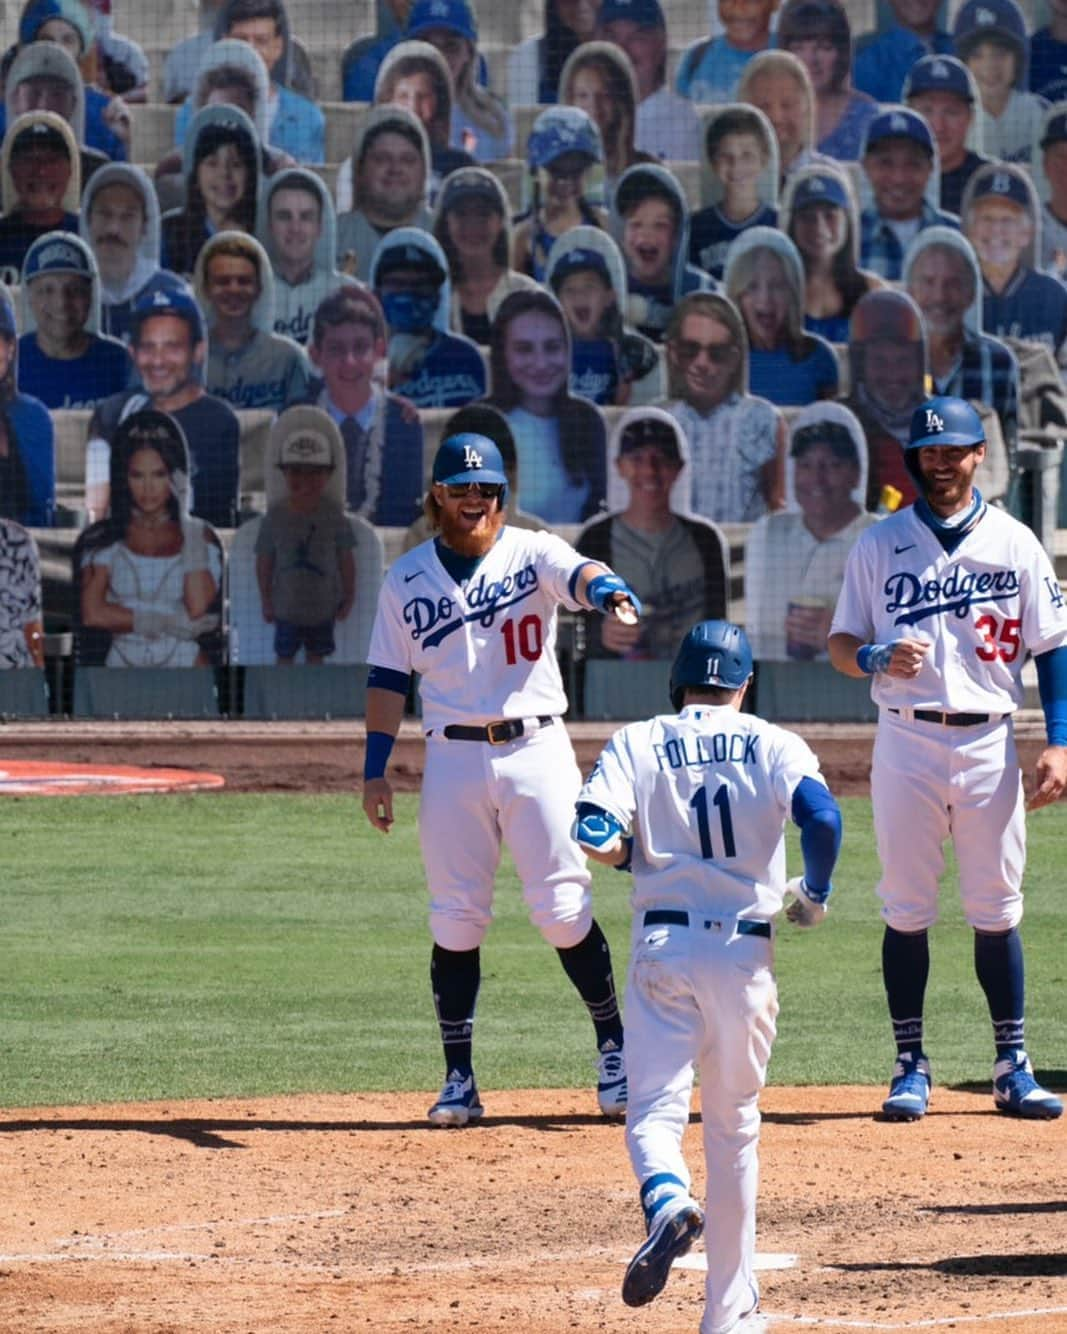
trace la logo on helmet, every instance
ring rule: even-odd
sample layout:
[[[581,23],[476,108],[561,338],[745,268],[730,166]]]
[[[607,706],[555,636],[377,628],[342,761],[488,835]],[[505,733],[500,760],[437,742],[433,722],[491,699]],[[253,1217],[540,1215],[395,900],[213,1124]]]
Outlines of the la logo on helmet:
[[[927,409],[926,414],[926,431],[940,433],[944,431],[944,420],[938,413],[931,409]]]
[[[472,446],[468,445],[464,447],[464,467],[468,469],[480,469],[483,465],[483,457]]]

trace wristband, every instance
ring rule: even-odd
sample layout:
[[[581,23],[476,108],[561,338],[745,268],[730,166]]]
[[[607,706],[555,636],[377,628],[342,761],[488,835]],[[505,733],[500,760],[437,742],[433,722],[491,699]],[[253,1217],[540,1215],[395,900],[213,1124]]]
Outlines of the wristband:
[[[892,644],[864,644],[856,651],[855,660],[857,665],[865,675],[873,675],[887,670],[892,654]]]
[[[363,776],[365,781],[383,778],[396,738],[386,732],[372,731],[367,733]]]

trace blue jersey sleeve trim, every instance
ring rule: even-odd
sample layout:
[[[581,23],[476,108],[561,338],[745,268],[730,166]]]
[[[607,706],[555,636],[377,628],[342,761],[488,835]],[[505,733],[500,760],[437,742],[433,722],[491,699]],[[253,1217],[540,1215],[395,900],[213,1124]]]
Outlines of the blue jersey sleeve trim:
[[[804,777],[793,793],[791,813],[793,821],[800,829],[805,882],[816,893],[828,893],[840,846],[842,834],[842,820],[836,800],[824,785],[811,777]]]
[[[388,690],[406,696],[410,684],[411,674],[392,669],[371,665],[368,673],[367,684],[368,688],[376,688]]]
[[[1067,745],[1067,646],[1061,646],[1035,656],[1040,698],[1045,718],[1048,744],[1055,746]]]

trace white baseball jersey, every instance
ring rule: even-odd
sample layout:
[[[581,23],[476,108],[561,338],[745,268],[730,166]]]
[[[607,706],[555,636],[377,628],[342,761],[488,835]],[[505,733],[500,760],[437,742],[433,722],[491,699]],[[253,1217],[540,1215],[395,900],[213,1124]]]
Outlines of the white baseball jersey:
[[[403,672],[419,672],[424,722],[431,730],[451,723],[481,724],[500,719],[558,715],[566,711],[567,701],[555,654],[558,604],[579,609],[569,590],[573,574],[588,561],[561,539],[549,533],[504,526],[497,542],[460,588],[438,559],[433,539],[402,555],[393,565],[381,588],[368,657],[372,665]]]
[[[796,787],[805,776],[823,782],[816,756],[799,736],[755,716],[724,706],[689,705],[676,715],[665,715],[623,727],[611,737],[579,798],[597,804],[635,832],[633,867],[635,916],[646,907],[674,907],[769,920],[781,908],[786,879],[784,833]]]
[[[882,707],[926,707],[952,712],[1011,713],[1023,700],[1021,673],[1027,651],[1038,654],[1067,643],[1067,610],[1051,561],[1031,530],[1002,511],[990,507],[950,555],[910,506],[863,532],[850,553],[830,633],[848,633],[868,642],[886,643],[899,638],[927,639],[932,645],[916,678],[904,679],[878,673],[872,678],[872,699]]]

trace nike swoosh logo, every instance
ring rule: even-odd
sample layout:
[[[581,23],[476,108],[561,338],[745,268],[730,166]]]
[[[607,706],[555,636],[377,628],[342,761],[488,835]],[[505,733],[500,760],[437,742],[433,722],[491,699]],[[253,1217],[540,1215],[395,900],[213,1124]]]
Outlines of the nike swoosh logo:
[[[894,550],[895,554],[900,554],[914,548],[916,544],[908,544],[903,546],[895,545]]]
[[[413,580],[421,575],[426,571],[422,570],[418,570],[411,574],[404,575],[403,578],[405,583],[409,583]]]

